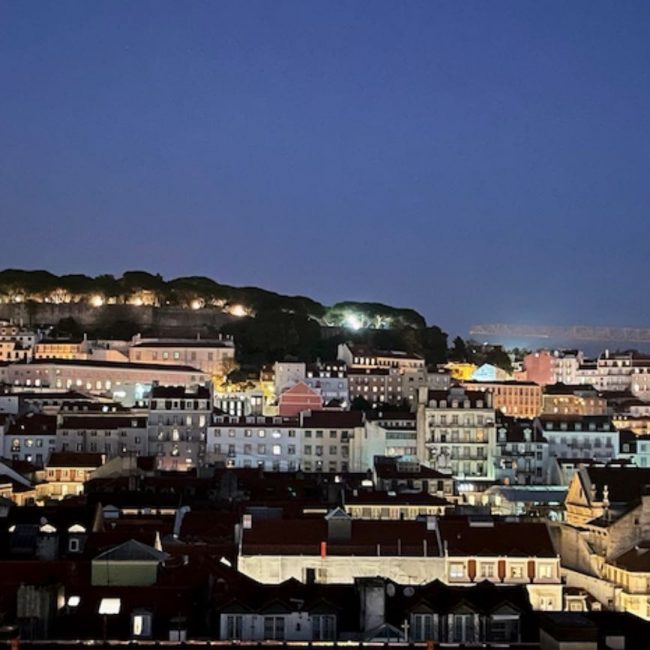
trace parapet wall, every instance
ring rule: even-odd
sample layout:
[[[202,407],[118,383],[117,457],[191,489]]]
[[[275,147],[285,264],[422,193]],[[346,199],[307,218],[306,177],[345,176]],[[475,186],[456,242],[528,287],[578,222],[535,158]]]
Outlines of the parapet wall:
[[[211,332],[236,318],[215,308],[208,307],[196,310],[179,307],[161,307],[126,305],[107,305],[96,307],[79,303],[58,304],[29,302],[17,304],[0,304],[0,320],[12,320],[31,327],[56,324],[63,318],[73,318],[82,327],[90,330],[122,321],[131,321],[138,324],[141,330],[161,335],[202,334]]]

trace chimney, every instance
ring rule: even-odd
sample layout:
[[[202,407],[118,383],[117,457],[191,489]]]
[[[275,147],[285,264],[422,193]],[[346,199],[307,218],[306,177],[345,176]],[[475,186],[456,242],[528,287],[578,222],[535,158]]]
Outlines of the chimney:
[[[362,632],[368,632],[376,629],[385,623],[385,587],[384,580],[380,578],[359,578],[357,582],[360,598],[360,621]]]
[[[352,521],[350,516],[340,508],[337,508],[330,512],[326,517],[328,529],[328,541],[349,541],[351,538],[351,533]]]

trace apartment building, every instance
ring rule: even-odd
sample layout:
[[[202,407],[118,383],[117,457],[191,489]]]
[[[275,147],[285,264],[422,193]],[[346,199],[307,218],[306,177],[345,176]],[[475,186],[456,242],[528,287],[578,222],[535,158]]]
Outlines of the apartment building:
[[[147,364],[185,366],[196,368],[210,377],[219,377],[233,369],[235,358],[235,346],[233,340],[228,338],[210,339],[144,339],[136,337],[128,350],[129,361],[140,364]]]
[[[12,323],[7,321],[0,321],[0,363],[24,361],[32,358],[33,350],[35,345],[42,336],[41,332],[29,329]]]
[[[2,442],[1,449],[2,457],[18,461],[26,461],[42,468],[52,452],[55,451],[57,435],[57,417],[50,415],[32,412],[9,419],[4,434],[0,434]]]
[[[148,444],[149,454],[156,455],[158,467],[162,469],[186,470],[199,466],[205,460],[207,431],[212,409],[212,397],[209,385],[188,387],[184,386],[164,386],[155,384],[152,388],[149,403],[148,426]]]
[[[306,376],[306,363],[302,362],[286,362],[275,362],[273,365],[273,376],[274,394],[278,396],[284,391],[301,382],[305,382]]]
[[[149,445],[147,416],[125,410],[120,412],[99,412],[93,413],[68,411],[61,413],[58,417],[56,450],[63,452],[77,452],[100,453],[109,459],[117,456],[136,455],[143,456],[148,454]]]
[[[325,363],[323,364],[314,364],[307,366],[304,381],[308,386],[319,393],[325,405],[332,403],[338,403],[344,407],[349,406],[350,398],[347,370],[346,366],[342,363]]]
[[[572,459],[580,458],[593,459],[604,462],[614,459],[619,453],[619,434],[609,416],[558,416],[543,415],[536,422],[536,426],[540,426],[543,437],[549,442],[549,457]]]
[[[558,611],[563,609],[562,584],[560,569],[560,558],[556,551],[546,524],[496,518],[484,519],[473,519],[469,517],[444,517],[437,520],[445,552],[445,564],[443,581],[448,584],[469,585],[485,580],[505,585],[525,585],[528,590],[533,610]]]
[[[366,425],[369,438],[383,442],[383,451],[374,455],[392,457],[399,457],[405,460],[417,461],[417,429],[415,413],[391,411],[374,411],[367,414]]]
[[[496,461],[496,478],[502,483],[510,485],[531,485],[548,483],[549,469],[548,443],[534,421],[497,416]]]
[[[425,521],[353,519],[341,509],[335,509],[321,519],[253,520],[250,526],[243,528],[238,560],[238,566],[241,572],[265,584],[276,584],[292,578],[302,582],[349,584],[360,578],[380,576],[392,580],[398,579],[404,584],[424,584],[437,579],[448,584],[469,586],[483,580],[504,585],[521,585],[527,588],[533,609],[562,610],[562,592],[559,557],[555,551],[546,525],[513,521],[473,521],[467,518],[429,518]]]
[[[455,479],[470,481],[474,485],[495,480],[496,435],[495,422],[495,410],[492,405],[492,396],[490,392],[473,391],[457,386],[445,391],[421,391],[417,415],[418,443],[418,456],[422,462],[437,470],[444,472],[451,472]]]
[[[154,383],[172,386],[180,385],[189,386],[203,384],[210,380],[210,376],[195,368],[186,366],[109,362],[90,360],[60,359],[43,359],[25,363],[10,364],[6,369],[7,381],[13,388],[81,390],[95,395],[106,396],[119,401],[127,405],[131,405],[145,397]]]
[[[307,472],[333,472],[364,471],[372,467],[369,450],[372,441],[367,437],[367,432],[364,426],[364,414],[360,411],[323,411],[303,412],[300,416],[300,427],[302,431],[302,469]]]
[[[42,499],[48,498],[61,499],[69,495],[78,495],[83,493],[84,484],[89,478],[90,474],[103,464],[105,460],[104,455],[97,453],[86,453],[52,452],[46,464],[46,482],[36,485],[37,498]]]
[[[296,471],[302,465],[302,431],[298,417],[267,417],[259,415],[237,416],[213,414],[207,430],[207,448],[206,455],[208,462],[223,461],[228,467],[243,468],[257,468],[274,471]]]
[[[489,391],[492,395],[492,404],[495,409],[508,416],[524,418],[534,418],[540,414],[542,402],[541,397],[543,388],[538,384],[531,381],[473,381],[462,383],[469,390]]]
[[[572,415],[576,416],[597,415],[606,415],[608,411],[607,400],[593,386],[578,384],[569,385],[560,382],[543,387],[542,404],[541,413],[547,415]]]
[[[350,401],[361,398],[373,404],[387,403],[396,404],[403,399],[402,386],[403,376],[397,368],[348,368],[348,378]]]
[[[344,343],[338,346],[337,358],[345,363],[349,369],[367,369],[390,368],[402,371],[421,369],[426,367],[425,361],[420,355],[412,354],[402,351],[385,351],[372,349],[367,346]]]

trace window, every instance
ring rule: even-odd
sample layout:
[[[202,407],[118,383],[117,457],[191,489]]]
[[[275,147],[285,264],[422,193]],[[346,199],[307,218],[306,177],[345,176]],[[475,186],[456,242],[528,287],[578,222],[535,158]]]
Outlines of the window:
[[[242,616],[234,616],[230,615],[226,617],[226,638],[230,640],[236,640],[242,638]]]
[[[480,568],[480,574],[481,578],[493,578],[495,574],[495,568],[493,563],[481,563]]]
[[[511,565],[509,569],[509,575],[511,579],[520,579],[524,577],[524,569],[523,565],[518,564],[516,565]]]
[[[321,641],[336,640],[336,617],[333,615],[316,615],[312,617],[312,640]]]
[[[134,637],[151,637],[151,613],[134,613],[132,617],[132,633]]]
[[[284,634],[285,624],[284,617],[280,616],[264,616],[264,640],[284,640]]]
[[[423,641],[436,640],[437,635],[434,631],[434,614],[413,614],[411,622],[411,641]]]
[[[538,567],[538,577],[541,579],[549,579],[553,578],[554,571],[553,570],[553,565],[549,564],[539,564]]]
[[[273,455],[281,455],[282,451],[281,446],[282,445],[276,444],[272,446],[272,451]]]
[[[475,634],[474,617],[472,614],[457,614],[453,616],[453,625],[451,626],[453,631],[453,639],[449,640],[457,643],[471,643],[475,642],[476,638]]]
[[[452,579],[459,579],[464,578],[465,574],[465,567],[463,563],[457,562],[452,562],[449,566],[449,577]]]
[[[489,621],[489,640],[494,642],[507,643],[519,641],[519,618],[515,615],[491,615]]]
[[[79,539],[75,538],[70,538],[68,544],[68,551],[71,552],[79,552],[80,550],[80,546]]]

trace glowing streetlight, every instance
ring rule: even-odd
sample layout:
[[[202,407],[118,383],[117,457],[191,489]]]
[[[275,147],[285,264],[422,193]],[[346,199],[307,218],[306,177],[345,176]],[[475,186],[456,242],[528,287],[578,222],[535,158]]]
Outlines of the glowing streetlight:
[[[90,300],[91,305],[94,307],[101,307],[104,303],[104,298],[100,295],[93,295]]]

